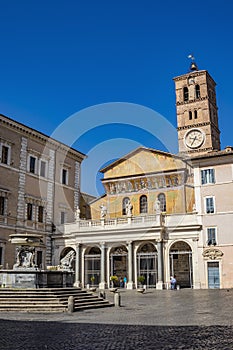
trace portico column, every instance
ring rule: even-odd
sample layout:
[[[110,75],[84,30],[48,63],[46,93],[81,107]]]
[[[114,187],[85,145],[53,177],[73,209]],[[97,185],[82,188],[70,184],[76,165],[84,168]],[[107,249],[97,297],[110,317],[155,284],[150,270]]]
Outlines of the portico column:
[[[156,289],[163,289],[163,241],[161,240],[157,242],[158,261],[158,280],[156,284]]]
[[[105,274],[106,268],[106,249],[105,242],[102,242],[101,245],[101,268],[100,279],[99,288],[101,289],[105,289],[106,287],[106,278]]]
[[[132,274],[133,276],[132,269],[133,265],[132,248],[132,242],[130,241],[131,242],[127,242],[128,246],[128,276],[127,289],[133,289],[133,285]]]
[[[80,277],[80,255],[81,245],[78,243],[76,246],[76,252],[75,269],[75,280],[74,285],[75,287],[79,287],[81,286]]]

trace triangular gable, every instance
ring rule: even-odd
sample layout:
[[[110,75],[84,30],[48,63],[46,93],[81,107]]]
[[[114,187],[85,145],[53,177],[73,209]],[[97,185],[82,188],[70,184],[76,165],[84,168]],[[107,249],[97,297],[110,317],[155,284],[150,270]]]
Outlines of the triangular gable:
[[[111,178],[116,178],[136,175],[147,174],[156,172],[175,171],[178,169],[184,168],[184,163],[181,158],[168,152],[164,152],[144,147],[140,147],[102,169],[101,168],[101,172],[104,173],[104,179]]]

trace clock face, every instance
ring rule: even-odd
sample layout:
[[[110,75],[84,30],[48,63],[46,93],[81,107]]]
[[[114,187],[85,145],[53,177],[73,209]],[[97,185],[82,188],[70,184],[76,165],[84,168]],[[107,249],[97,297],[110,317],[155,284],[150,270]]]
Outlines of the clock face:
[[[188,80],[189,85],[195,84],[195,78],[194,77],[190,77]]]
[[[185,142],[186,146],[192,149],[198,148],[203,144],[204,140],[204,134],[201,130],[197,129],[193,129],[189,131],[188,131],[185,136]]]

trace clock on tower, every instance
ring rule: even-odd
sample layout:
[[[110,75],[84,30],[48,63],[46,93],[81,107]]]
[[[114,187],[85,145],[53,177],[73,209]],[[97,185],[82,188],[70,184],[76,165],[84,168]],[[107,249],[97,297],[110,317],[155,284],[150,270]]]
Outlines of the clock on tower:
[[[220,150],[220,132],[218,126],[218,109],[216,103],[216,95],[215,88],[216,84],[212,78],[206,70],[198,70],[197,66],[192,57],[192,61],[189,72],[183,75],[174,78],[176,95],[177,126],[179,146],[179,153],[189,153],[190,155],[201,154],[214,150]]]

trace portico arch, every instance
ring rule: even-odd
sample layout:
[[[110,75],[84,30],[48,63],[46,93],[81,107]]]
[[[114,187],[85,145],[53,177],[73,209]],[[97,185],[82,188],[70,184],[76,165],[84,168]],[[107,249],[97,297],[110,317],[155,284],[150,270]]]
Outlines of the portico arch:
[[[84,257],[84,283],[85,285],[90,284],[88,285],[98,286],[100,282],[101,255],[101,251],[99,247],[95,246],[91,247],[88,247],[85,252]],[[94,280],[92,280],[92,277],[94,277]]]
[[[193,273],[192,254],[192,250],[190,246],[187,242],[183,241],[177,241],[171,245],[169,254],[170,262],[170,275],[175,276],[177,280],[177,284],[181,287],[186,288],[191,288],[193,285]]]
[[[118,277],[118,283],[115,284],[118,285],[121,278],[123,279],[126,275],[127,278],[128,264],[128,252],[127,248],[123,245],[122,245],[115,247],[111,248],[109,258],[110,256],[110,275],[114,275]]]
[[[144,284],[149,288],[156,287],[157,279],[157,251],[154,244],[150,242],[148,242],[140,245],[137,251],[137,277],[140,276],[144,276],[145,280],[144,279]]]

